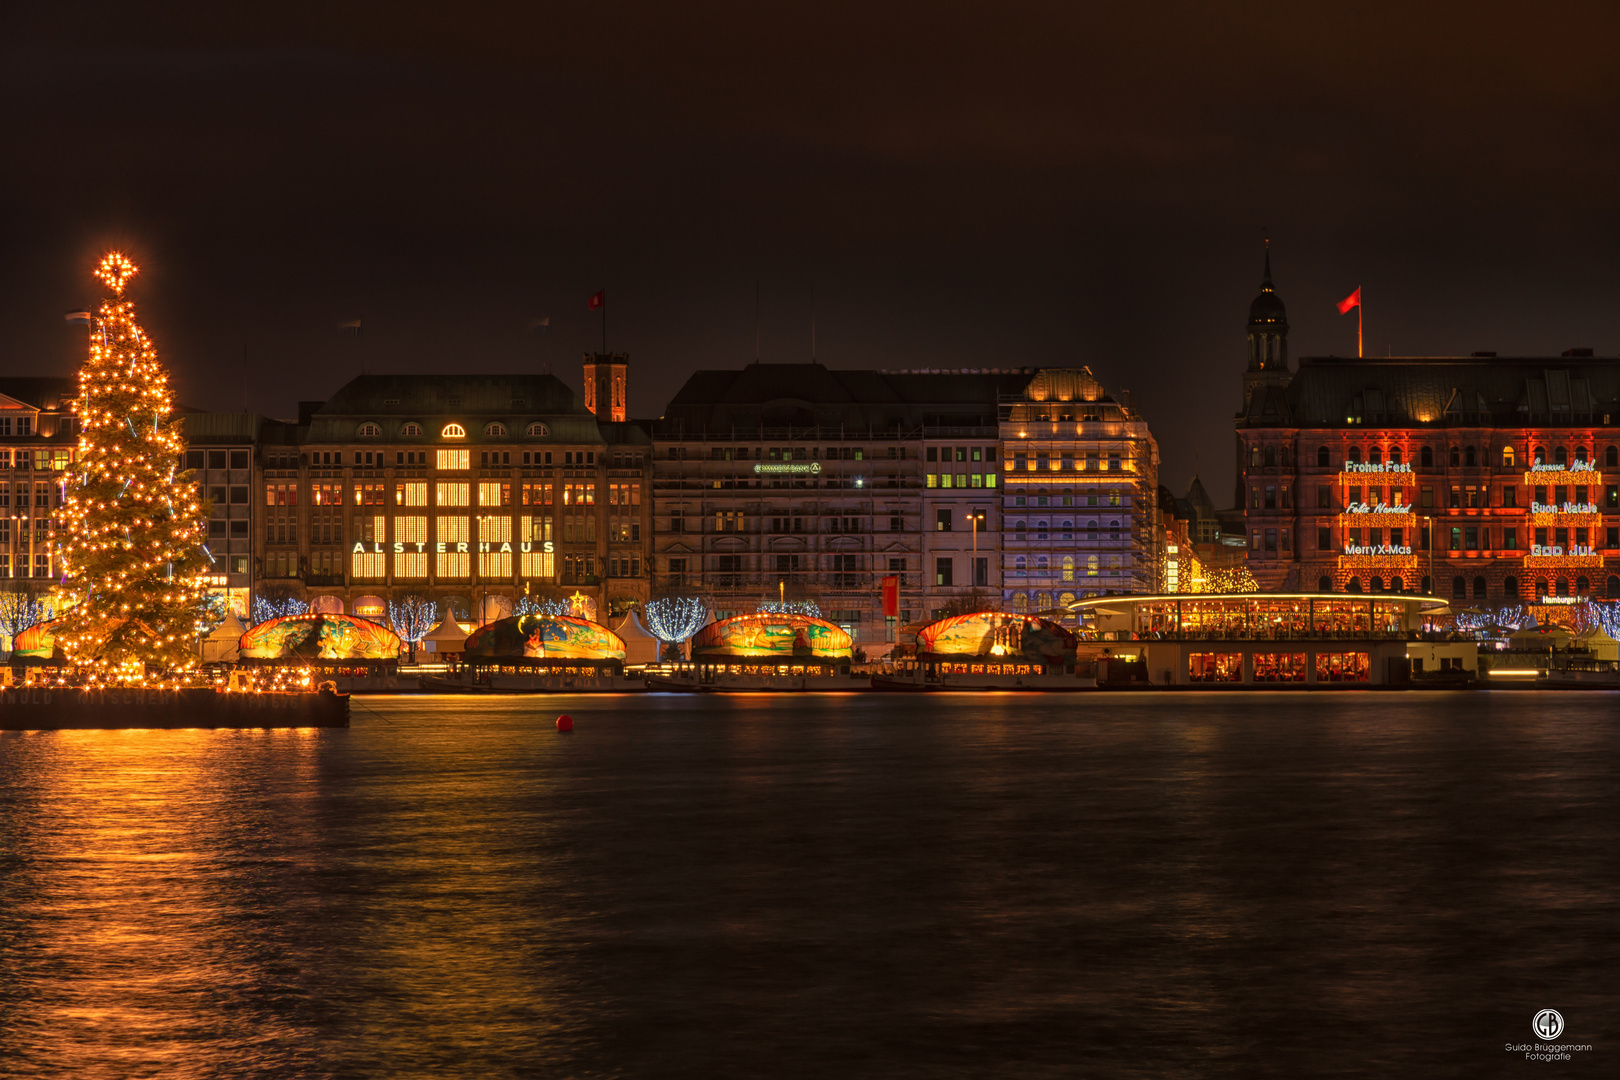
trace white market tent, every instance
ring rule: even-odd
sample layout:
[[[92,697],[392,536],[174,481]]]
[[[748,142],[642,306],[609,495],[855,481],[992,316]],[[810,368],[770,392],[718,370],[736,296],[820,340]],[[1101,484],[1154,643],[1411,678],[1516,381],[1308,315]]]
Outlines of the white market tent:
[[[228,611],[222,623],[207,637],[202,640],[200,651],[202,663],[223,662],[234,662],[238,660],[240,640],[248,629],[234,612]]]
[[[440,624],[431,631],[422,639],[421,646],[425,651],[435,653],[460,653],[464,651],[464,644],[468,635],[462,629],[451,612],[447,611]]]
[[[609,627],[624,641],[625,651],[624,663],[628,665],[656,663],[659,657],[660,641],[642,626],[636,611],[632,610],[615,626]]]

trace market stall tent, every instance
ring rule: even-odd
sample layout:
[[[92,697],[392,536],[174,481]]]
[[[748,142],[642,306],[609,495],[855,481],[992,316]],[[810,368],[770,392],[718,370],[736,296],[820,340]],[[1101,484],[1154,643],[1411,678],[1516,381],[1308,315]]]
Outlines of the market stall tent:
[[[228,611],[220,625],[201,642],[201,659],[203,663],[224,662],[233,662],[239,658],[240,639],[248,630],[234,611]]]
[[[447,604],[447,610],[440,624],[427,634],[421,642],[424,651],[435,653],[461,653],[468,635],[462,629]]]
[[[632,611],[626,615],[614,629],[624,645],[624,659],[626,663],[636,665],[654,663],[658,661],[662,642],[642,626],[637,611]]]

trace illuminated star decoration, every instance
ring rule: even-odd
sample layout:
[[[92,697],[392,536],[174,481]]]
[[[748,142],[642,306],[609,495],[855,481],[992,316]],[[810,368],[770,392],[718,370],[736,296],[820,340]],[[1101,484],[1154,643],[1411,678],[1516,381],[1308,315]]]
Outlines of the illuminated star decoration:
[[[115,296],[122,296],[128,280],[139,272],[137,266],[123,252],[110,252],[102,259],[93,275],[107,285],[113,292]]]

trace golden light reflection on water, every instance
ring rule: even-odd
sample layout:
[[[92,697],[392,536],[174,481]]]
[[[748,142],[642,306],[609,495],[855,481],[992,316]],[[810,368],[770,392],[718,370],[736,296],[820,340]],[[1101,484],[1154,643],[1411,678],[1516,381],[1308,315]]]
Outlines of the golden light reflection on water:
[[[267,824],[241,788],[242,751],[270,742],[283,769],[282,780],[295,792],[314,768],[310,732],[251,733],[184,731],[80,731],[33,735],[29,747],[43,767],[13,772],[26,786],[14,792],[6,925],[16,935],[10,1007],[4,1034],[15,1061],[76,1076],[119,1076],[138,1071],[177,1076],[203,1075],[217,1065],[206,1048],[220,1041],[241,1050],[238,1031],[258,978],[252,955],[263,948],[262,926],[241,917],[243,899],[253,902],[255,861],[243,858],[243,836]]]
[[[367,701],[351,731],[0,734],[0,1076],[39,1077],[702,1075],[1064,1075],[1124,1044],[1145,1048],[1129,1076],[1251,1075],[1258,1030],[1273,1054],[1359,1049],[1391,1017],[1460,1048],[1456,1001],[1478,1013],[1526,987],[1592,1024],[1598,999],[1579,981],[1620,964],[1607,915],[1614,886],[1616,732],[1608,699],[1559,698],[1555,719],[1538,726],[1527,699],[1442,706],[1420,695],[991,695],[911,699],[817,696]],[[1531,951],[1483,947],[1557,920]],[[573,736],[551,729],[557,711],[576,717]]]

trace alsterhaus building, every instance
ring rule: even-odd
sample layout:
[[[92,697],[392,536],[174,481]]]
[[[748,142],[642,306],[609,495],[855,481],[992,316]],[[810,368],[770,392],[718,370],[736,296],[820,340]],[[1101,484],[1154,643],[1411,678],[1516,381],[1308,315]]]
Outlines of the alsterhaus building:
[[[552,375],[361,375],[324,402],[303,403],[297,423],[271,422],[261,431],[255,500],[261,512],[253,523],[256,587],[261,593],[295,595],[322,609],[385,619],[389,600],[419,595],[476,622],[511,613],[519,598],[572,599],[596,618],[646,600],[651,522],[647,475],[650,441],[643,427],[624,418],[623,357],[586,357],[586,383],[602,415],[593,414],[567,386]]]

